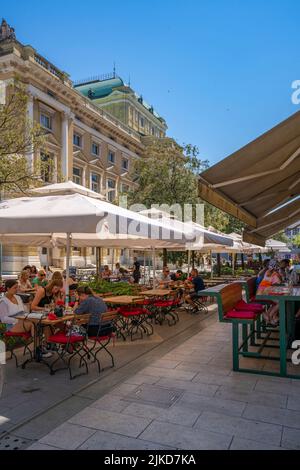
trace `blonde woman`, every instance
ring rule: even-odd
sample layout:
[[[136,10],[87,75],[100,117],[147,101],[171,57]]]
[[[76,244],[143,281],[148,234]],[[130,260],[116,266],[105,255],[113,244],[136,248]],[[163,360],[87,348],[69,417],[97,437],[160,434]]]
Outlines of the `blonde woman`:
[[[32,287],[31,283],[29,279],[29,274],[27,270],[23,270],[20,274],[18,284],[18,291],[26,293],[25,292],[32,289]]]

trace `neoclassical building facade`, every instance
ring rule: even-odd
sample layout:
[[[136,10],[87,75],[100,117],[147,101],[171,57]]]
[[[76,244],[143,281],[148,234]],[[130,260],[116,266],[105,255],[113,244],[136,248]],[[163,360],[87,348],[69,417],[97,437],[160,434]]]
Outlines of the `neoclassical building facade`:
[[[138,187],[133,168],[134,161],[140,158],[144,148],[142,138],[144,134],[107,111],[90,97],[85,95],[74,85],[67,73],[61,70],[41,55],[31,46],[21,44],[16,38],[14,30],[3,20],[0,29],[0,97],[5,96],[5,87],[11,80],[18,79],[26,88],[28,95],[28,117],[39,123],[44,128],[46,135],[46,145],[43,151],[27,155],[29,162],[33,165],[37,158],[44,162],[43,180],[45,184],[62,180],[71,180],[102,194],[111,202],[117,200],[118,196]],[[3,247],[3,272],[17,272],[23,264],[40,264],[40,257],[35,248],[29,250],[21,247]],[[81,264],[94,261],[94,249],[73,250],[73,263]],[[61,263],[61,254],[54,250],[52,262]],[[161,124],[160,132],[165,133],[166,123],[158,120]],[[148,110],[151,120],[154,115]]]

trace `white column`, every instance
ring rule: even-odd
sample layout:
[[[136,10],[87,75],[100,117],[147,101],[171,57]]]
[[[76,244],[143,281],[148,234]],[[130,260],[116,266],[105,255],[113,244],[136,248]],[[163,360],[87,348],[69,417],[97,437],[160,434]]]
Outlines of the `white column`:
[[[30,121],[30,125],[33,125],[34,117],[34,104],[33,97],[30,93],[28,96],[27,109],[27,113],[29,121]],[[31,148],[27,153],[27,157],[30,169],[31,169],[32,172],[34,168],[34,150],[32,145]]]
[[[82,186],[86,187],[86,174],[87,166],[86,164],[83,168],[82,175]]]
[[[61,157],[62,165],[62,175],[68,182],[69,176],[69,115],[63,112],[62,117],[63,115],[62,122],[62,153]]]

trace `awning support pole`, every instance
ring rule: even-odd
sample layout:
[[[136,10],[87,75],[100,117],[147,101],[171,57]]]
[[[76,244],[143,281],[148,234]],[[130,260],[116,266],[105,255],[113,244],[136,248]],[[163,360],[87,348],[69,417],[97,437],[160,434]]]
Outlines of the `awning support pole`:
[[[65,302],[65,306],[68,307],[69,301],[69,282],[70,264],[71,240],[71,233],[68,232],[67,234],[66,247],[66,283]]]

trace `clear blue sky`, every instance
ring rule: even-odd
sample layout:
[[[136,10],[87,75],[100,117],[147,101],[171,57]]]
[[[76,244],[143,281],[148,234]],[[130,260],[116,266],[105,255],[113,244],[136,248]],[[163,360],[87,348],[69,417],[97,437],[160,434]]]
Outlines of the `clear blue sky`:
[[[0,13],[16,30],[17,38],[23,43],[32,45],[44,56],[69,73],[74,80],[112,71],[114,60],[119,74],[127,81],[131,76],[131,84],[166,119],[169,126],[169,134],[181,142],[192,143],[198,146],[202,157],[214,163],[228,155],[290,115],[300,109],[291,102],[291,82],[300,78],[300,2],[296,0],[116,0],[109,1],[93,0],[52,0],[48,3],[37,0],[11,0],[1,3]]]

